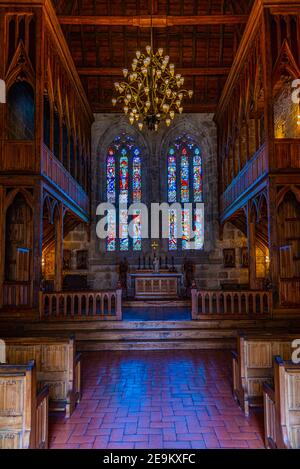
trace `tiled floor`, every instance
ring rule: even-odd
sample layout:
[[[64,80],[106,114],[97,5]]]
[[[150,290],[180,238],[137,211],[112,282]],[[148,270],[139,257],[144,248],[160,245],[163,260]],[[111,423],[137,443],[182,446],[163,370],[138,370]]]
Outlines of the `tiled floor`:
[[[159,307],[152,306],[146,307],[148,306],[139,307],[123,308],[123,320],[126,321],[191,321],[191,307],[175,307],[170,305],[170,306]]]
[[[169,448],[173,449],[230,448],[263,448],[263,415],[261,411],[253,411],[250,417],[246,418],[233,399],[231,392],[230,353],[222,351],[194,351],[107,352],[88,353],[83,356],[83,399],[69,420],[65,420],[63,416],[52,416],[50,427],[50,448],[83,448],[120,449],[149,448],[158,449]]]

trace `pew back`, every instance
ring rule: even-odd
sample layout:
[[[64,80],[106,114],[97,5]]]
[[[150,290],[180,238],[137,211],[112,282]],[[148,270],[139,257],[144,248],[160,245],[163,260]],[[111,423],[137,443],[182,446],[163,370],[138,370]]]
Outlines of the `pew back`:
[[[284,361],[281,357],[277,356],[274,360],[274,388],[266,384],[264,387],[264,401],[265,423],[265,443],[267,448],[278,448],[282,449],[287,448],[300,449],[300,365],[293,364],[288,361]]]
[[[249,406],[263,406],[263,382],[272,383],[273,375],[273,356],[280,355],[285,359],[290,359],[292,352],[292,342],[296,337],[296,335],[281,333],[277,334],[272,333],[268,334],[239,334],[237,341],[237,353],[233,357],[233,385],[234,395],[244,410],[245,414],[249,416]]]
[[[48,385],[51,407],[52,410],[66,410],[66,415],[70,416],[75,406],[76,401],[80,400],[80,389],[76,389],[80,381],[80,361],[76,357],[75,342],[73,338],[56,338],[31,337],[27,338],[11,338],[5,339],[6,347],[7,363],[13,363],[24,364],[29,360],[34,359],[36,363],[37,373],[37,379],[40,386]]]
[[[0,365],[0,449],[24,449],[47,448],[48,444],[48,389],[46,388],[37,396],[36,374],[35,361],[31,361],[24,365]]]

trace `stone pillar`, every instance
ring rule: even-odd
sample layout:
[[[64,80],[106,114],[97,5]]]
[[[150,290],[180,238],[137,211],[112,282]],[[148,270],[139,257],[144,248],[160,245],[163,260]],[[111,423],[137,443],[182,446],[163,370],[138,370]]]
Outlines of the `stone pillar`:
[[[61,204],[58,211],[57,215],[54,221],[55,225],[55,273],[54,286],[56,292],[62,291],[62,283],[63,261],[63,241],[64,229],[63,225],[64,217],[64,208]]]

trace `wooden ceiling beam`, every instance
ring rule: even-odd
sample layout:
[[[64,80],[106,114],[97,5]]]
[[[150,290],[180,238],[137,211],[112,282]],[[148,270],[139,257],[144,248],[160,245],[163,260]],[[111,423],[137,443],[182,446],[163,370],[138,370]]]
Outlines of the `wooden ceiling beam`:
[[[153,27],[158,28],[162,28],[175,26],[218,25],[229,25],[244,24],[248,22],[248,15],[231,15],[226,15],[183,16],[169,16],[159,15],[153,16]],[[151,16],[59,16],[59,20],[61,24],[68,25],[102,26],[130,26],[134,27],[147,28],[151,27]]]
[[[230,71],[230,67],[212,67],[190,68],[176,68],[176,72],[181,74],[184,76],[224,76],[228,75]],[[122,69],[117,67],[84,67],[80,68],[80,66],[77,70],[80,76],[122,76]]]

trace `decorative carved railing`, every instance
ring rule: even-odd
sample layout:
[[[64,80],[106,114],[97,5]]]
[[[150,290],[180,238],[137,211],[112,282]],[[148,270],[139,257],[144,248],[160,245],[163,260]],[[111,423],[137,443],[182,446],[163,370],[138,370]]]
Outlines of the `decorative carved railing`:
[[[44,144],[43,147],[43,151],[41,167],[42,174],[46,177],[60,189],[82,209],[86,212],[90,211],[89,210],[89,200],[88,196],[84,190],[75,180],[70,173],[66,170],[62,164]]]
[[[275,139],[275,169],[300,169],[300,139]]]
[[[296,279],[281,279],[280,281],[279,290],[280,306],[293,307],[298,307],[300,303],[300,278]]]
[[[47,319],[62,320],[71,319],[78,319],[82,320],[86,319],[103,320],[122,320],[122,290],[118,289],[114,291],[67,292],[45,293],[40,293],[40,319]]]
[[[6,282],[3,286],[3,306],[29,306],[31,303],[31,282]]]
[[[271,293],[266,291],[244,291],[198,290],[194,287],[191,291],[192,299],[192,319],[202,319],[206,316],[227,316],[234,317],[265,316],[271,314],[272,304]]]
[[[268,167],[267,155],[265,145],[263,145],[248,162],[227,188],[221,197],[221,211],[223,212],[227,209],[248,189],[255,183],[257,179],[263,177],[267,171]]]

